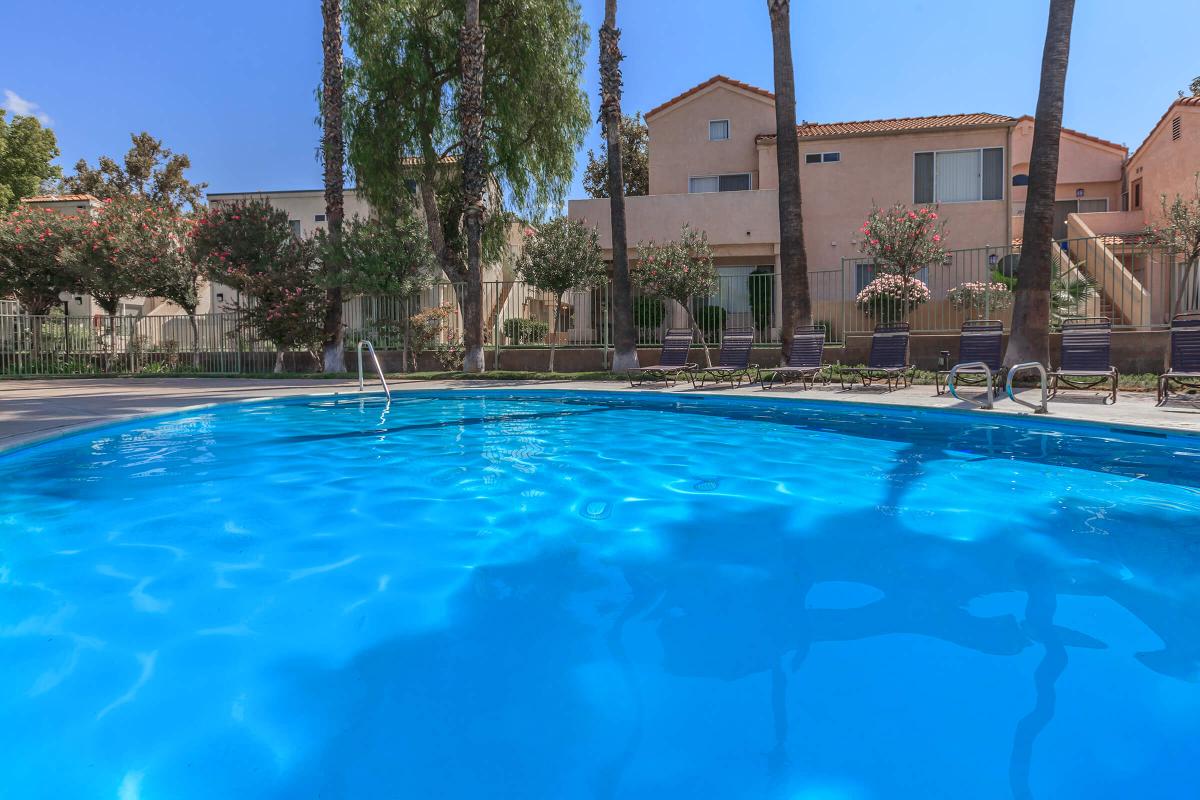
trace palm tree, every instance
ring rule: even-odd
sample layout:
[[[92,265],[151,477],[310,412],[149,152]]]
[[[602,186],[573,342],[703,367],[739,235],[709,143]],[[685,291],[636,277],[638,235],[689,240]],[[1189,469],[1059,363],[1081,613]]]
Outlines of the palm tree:
[[[323,81],[321,111],[323,127],[323,151],[326,217],[328,227],[331,253],[335,259],[341,237],[344,209],[343,187],[344,179],[343,105],[344,95],[344,62],[342,42],[342,0],[322,0],[323,34]],[[325,372],[342,372],[346,370],[344,352],[344,327],[342,321],[343,292],[341,286],[329,286],[326,290],[326,311],[323,329],[323,368]],[[339,266],[330,259],[325,265],[326,274],[337,274]]]
[[[607,166],[612,235],[612,251],[613,295],[611,300],[614,346],[613,371],[625,371],[639,366],[637,353],[630,281],[628,267],[624,185],[621,146],[621,105],[622,83],[620,63],[623,57],[619,47],[620,32],[616,26],[616,0],[605,0],[605,18],[599,32],[599,51],[601,78],[601,123],[607,145]]]
[[[1022,237],[1022,252],[1015,291],[1012,330],[1005,358],[1005,363],[1012,364],[1034,361],[1048,363],[1051,295],[1054,204],[1057,179],[1064,96],[1069,54],[1074,0],[1050,0],[1049,15],[1045,42],[1029,172],[1029,182]]]
[[[811,307],[803,226],[802,201],[799,171],[799,148],[797,127],[794,73],[790,37],[790,0],[766,0],[770,17],[774,60],[774,69],[777,159],[779,179],[780,267],[782,312],[781,329],[784,354],[790,352],[795,325],[811,323]]]
[[[461,78],[459,112],[463,151],[462,174],[464,193],[464,221],[467,243],[467,257],[463,336],[465,350],[463,368],[464,372],[483,372],[485,368],[482,319],[482,230],[486,173],[484,161],[483,105],[484,57],[484,33],[480,23],[480,0],[466,0],[464,22],[459,35]]]

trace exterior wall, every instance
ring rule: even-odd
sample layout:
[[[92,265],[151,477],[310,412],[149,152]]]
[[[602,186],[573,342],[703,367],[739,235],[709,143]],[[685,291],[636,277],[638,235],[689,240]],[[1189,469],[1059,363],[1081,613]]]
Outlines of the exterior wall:
[[[810,269],[821,270],[838,268],[843,258],[859,258],[857,232],[873,206],[885,207],[901,202],[910,206],[914,204],[914,154],[919,152],[1008,146],[1006,128],[980,128],[927,133],[812,139],[802,139],[800,168],[806,245]],[[1006,245],[1009,239],[1007,200],[939,204],[938,212],[946,225],[947,245],[956,249]],[[804,163],[806,153],[840,151],[841,161],[815,164]],[[769,158],[775,159],[775,149],[772,145]]]
[[[1194,103],[1189,99],[1174,104],[1130,160],[1127,169],[1127,180],[1131,186],[1135,180],[1142,180],[1142,212],[1147,223],[1161,220],[1161,199],[1164,194],[1170,200],[1177,196],[1192,198],[1198,194],[1197,175],[1200,170],[1200,100]],[[1172,140],[1172,120],[1177,117],[1181,119],[1181,138],[1177,141]]]
[[[719,82],[646,119],[649,133],[649,190],[651,195],[688,193],[688,177],[751,172],[752,189],[760,188],[759,161],[755,141],[757,135],[775,130],[773,100]],[[709,141],[709,120],[728,119],[730,123],[730,138],[724,141]]]
[[[1060,141],[1060,159],[1055,200],[1094,199],[1107,198],[1109,211],[1117,211],[1121,209],[1122,169],[1127,153],[1123,148],[1103,144],[1068,131],[1062,134]],[[1010,175],[1028,174],[1034,127],[1032,119],[1022,118],[1013,129]],[[1019,216],[1023,211],[1027,196],[1027,186],[1010,186],[1015,213]]]
[[[299,221],[303,236],[311,236],[318,230],[327,230],[327,223],[315,220],[318,215],[323,216],[326,210],[323,190],[304,190],[298,191],[227,193],[207,195],[211,205],[254,200],[267,200],[276,208],[287,212],[290,220]],[[367,220],[371,215],[370,205],[353,189],[347,189],[344,193],[345,216],[348,221],[356,216]]]

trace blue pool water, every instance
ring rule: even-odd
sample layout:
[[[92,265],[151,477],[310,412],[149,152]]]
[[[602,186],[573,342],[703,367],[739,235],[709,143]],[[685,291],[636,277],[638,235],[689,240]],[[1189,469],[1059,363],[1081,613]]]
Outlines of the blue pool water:
[[[386,407],[378,397],[237,404],[90,431],[0,456],[0,798],[785,798],[789,800],[892,798],[1194,798],[1200,785],[1200,439],[1061,423],[1019,423],[1002,417],[754,399],[487,391],[404,395]]]

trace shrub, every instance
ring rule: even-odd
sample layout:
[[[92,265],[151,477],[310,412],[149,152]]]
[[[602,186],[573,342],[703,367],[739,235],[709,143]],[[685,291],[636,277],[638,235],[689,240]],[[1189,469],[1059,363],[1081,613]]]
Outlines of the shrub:
[[[656,330],[661,326],[666,317],[666,305],[661,299],[654,297],[641,295],[634,298],[633,303],[633,319],[636,326],[643,329]]]
[[[549,323],[527,318],[510,318],[503,323],[502,329],[510,341],[517,344],[533,344],[545,342],[549,332]]]
[[[881,322],[886,323],[903,319],[909,311],[930,300],[931,294],[925,283],[915,278],[906,279],[896,274],[883,274],[871,281],[856,297],[855,303],[867,316],[878,318]]]
[[[707,305],[697,309],[695,316],[696,322],[705,336],[706,340],[715,341],[724,329],[727,315],[726,311],[723,307],[714,305]]]
[[[967,282],[948,291],[947,298],[954,308],[965,311],[974,316],[1001,310],[1008,308],[1013,303],[1013,294],[1006,283],[994,282]]]

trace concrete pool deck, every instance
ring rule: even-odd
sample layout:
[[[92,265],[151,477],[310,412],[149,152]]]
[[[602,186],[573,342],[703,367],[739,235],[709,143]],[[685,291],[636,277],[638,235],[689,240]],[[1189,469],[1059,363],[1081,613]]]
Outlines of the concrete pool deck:
[[[86,379],[21,380],[0,382],[0,450],[78,428],[149,414],[220,402],[321,393],[357,393],[357,381],[313,379],[112,378]],[[890,393],[875,388],[844,391],[836,385],[804,391],[790,387],[763,391],[757,386],[734,389],[708,388],[698,391],[682,384],[674,389],[630,389],[627,383],[596,381],[438,381],[390,379],[393,392],[439,389],[476,390],[514,388],[541,388],[613,391],[623,393],[651,391],[686,394],[743,395],[947,409],[969,409],[974,406],[947,396],[935,396],[933,386],[920,385]],[[1157,428],[1200,433],[1200,403],[1173,402],[1159,409],[1150,393],[1122,392],[1116,405],[1103,405],[1098,394],[1078,392],[1050,402],[1050,415],[1038,417],[1044,420],[1076,420]],[[1005,397],[996,401],[996,412],[975,412],[984,415],[1030,413]],[[1021,396],[1035,401],[1036,391],[1028,390]],[[367,390],[378,391],[377,382]]]

